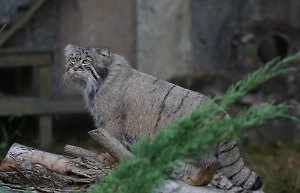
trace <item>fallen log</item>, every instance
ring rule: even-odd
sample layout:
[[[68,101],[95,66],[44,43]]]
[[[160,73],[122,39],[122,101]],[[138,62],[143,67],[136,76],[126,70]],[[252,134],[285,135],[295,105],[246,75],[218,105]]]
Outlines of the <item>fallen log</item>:
[[[0,186],[5,186],[14,189],[19,189],[24,190],[28,187],[32,190],[37,190],[43,192],[72,192],[78,190],[87,190],[89,186],[97,181],[108,173],[112,168],[106,166],[98,161],[90,159],[90,157],[83,157],[79,156],[75,157],[68,157],[42,151],[15,143],[14,143],[9,150],[0,167]]]
[[[87,191],[91,185],[98,181],[109,173],[116,165],[107,166],[101,160],[101,155],[79,147],[68,145],[65,146],[65,152],[68,156],[59,155],[42,151],[15,143],[8,152],[0,167],[0,187],[6,187],[13,192],[17,192],[14,190],[24,190],[27,188],[41,192],[66,192]],[[199,187],[191,186],[181,181],[171,180],[167,180],[153,191],[153,193],[170,193],[175,191],[179,193],[224,193],[245,192],[239,187],[234,187],[228,179],[216,173],[212,182],[207,187]],[[87,133],[105,148],[110,155],[116,160],[120,160],[121,157],[125,158],[133,155],[122,144],[103,129],[100,128]],[[262,191],[256,191],[256,193],[262,193]]]

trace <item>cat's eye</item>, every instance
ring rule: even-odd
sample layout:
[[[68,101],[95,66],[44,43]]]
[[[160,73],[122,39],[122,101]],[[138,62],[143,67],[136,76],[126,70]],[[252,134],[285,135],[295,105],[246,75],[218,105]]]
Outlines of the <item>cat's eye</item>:
[[[76,61],[74,57],[70,57],[70,59],[69,59],[71,63],[75,63],[75,61]]]
[[[89,64],[90,62],[90,60],[86,59],[85,59],[81,62],[84,64]]]

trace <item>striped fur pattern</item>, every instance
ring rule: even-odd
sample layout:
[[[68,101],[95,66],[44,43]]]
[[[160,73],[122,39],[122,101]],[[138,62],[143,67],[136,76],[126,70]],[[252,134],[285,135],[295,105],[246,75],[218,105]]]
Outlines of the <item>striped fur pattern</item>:
[[[82,89],[87,107],[94,119],[96,128],[100,127],[105,129],[128,148],[141,136],[145,136],[150,137],[155,134],[157,128],[164,128],[168,123],[176,120],[185,114],[190,112],[198,106],[201,106],[205,100],[209,100],[206,96],[164,81],[144,73],[139,72],[132,68],[122,56],[116,54],[112,54],[109,50],[103,48],[81,47],[72,45],[68,45],[65,49],[66,65],[67,70],[62,79],[65,82],[70,81],[78,86]],[[255,190],[261,188],[262,183],[259,177],[245,165],[236,145],[236,141],[225,141],[218,144],[215,151],[212,155],[206,155],[192,163],[182,163],[179,167],[174,170],[177,177],[192,185],[206,185],[211,179],[216,170],[221,172],[230,179],[235,184],[245,189]],[[225,111],[221,118],[228,117]]]

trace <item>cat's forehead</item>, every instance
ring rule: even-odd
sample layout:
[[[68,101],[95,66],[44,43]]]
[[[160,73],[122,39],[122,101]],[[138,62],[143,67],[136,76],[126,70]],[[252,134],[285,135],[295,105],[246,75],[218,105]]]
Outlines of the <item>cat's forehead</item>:
[[[71,52],[71,56],[82,57],[90,56],[91,57],[92,55],[91,48],[87,47],[75,47],[73,50],[73,52]]]

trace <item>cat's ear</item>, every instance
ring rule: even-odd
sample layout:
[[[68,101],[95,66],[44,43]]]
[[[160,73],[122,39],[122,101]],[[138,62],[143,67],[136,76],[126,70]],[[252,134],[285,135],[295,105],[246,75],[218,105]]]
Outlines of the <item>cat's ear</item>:
[[[64,51],[64,55],[67,57],[71,56],[70,55],[74,50],[77,46],[70,44],[69,44],[65,47]]]
[[[65,48],[65,50],[74,50],[75,46],[76,45],[68,44]]]
[[[99,57],[101,58],[105,65],[109,65],[111,61],[111,51],[109,49],[105,48],[96,48],[96,52]]]

